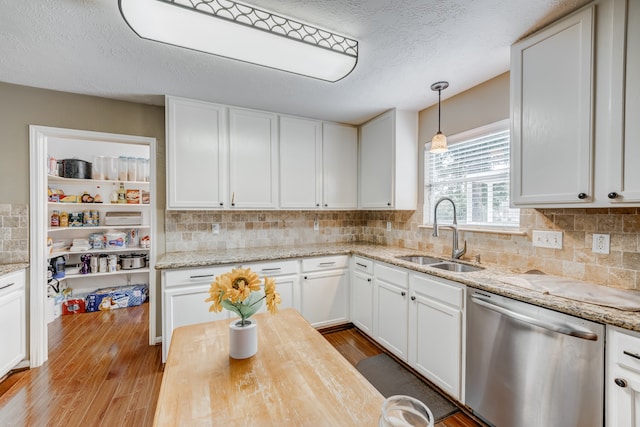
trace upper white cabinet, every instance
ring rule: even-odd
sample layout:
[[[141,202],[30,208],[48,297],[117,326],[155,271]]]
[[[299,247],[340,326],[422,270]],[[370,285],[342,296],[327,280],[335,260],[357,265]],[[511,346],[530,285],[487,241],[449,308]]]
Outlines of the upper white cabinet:
[[[614,27],[616,32],[613,37],[612,50],[614,57],[614,64],[623,64],[620,69],[614,67],[615,73],[614,78],[609,81],[613,93],[618,95],[613,98],[615,111],[619,112],[623,122],[619,128],[615,126],[611,139],[620,143],[611,145],[610,150],[611,160],[608,164],[607,175],[610,179],[607,187],[601,189],[602,194],[597,195],[611,198],[612,203],[633,203],[637,205],[640,200],[640,169],[637,164],[640,154],[640,89],[640,16],[640,2],[633,0],[616,0],[614,12]],[[605,154],[598,151],[597,155]],[[618,129],[622,130],[621,135]]]
[[[358,133],[355,127],[333,123],[323,123],[322,154],[322,207],[329,209],[357,209],[358,169]]]
[[[359,207],[363,209],[381,209],[412,210],[416,209],[417,197],[417,166],[418,162],[417,139],[417,113],[393,109],[386,112],[361,126],[360,131],[359,164]]]
[[[278,147],[277,115],[259,111],[231,108],[229,112],[229,182],[230,208],[246,208],[267,209],[276,208],[278,204],[278,161],[277,157]]]
[[[593,66],[594,10],[592,6],[557,23],[529,38],[512,46],[511,51],[511,63],[512,153],[512,199],[515,205],[521,206],[554,203],[576,203],[587,202],[593,198],[591,159],[593,144]]]
[[[321,166],[320,161],[322,153],[322,123],[319,121],[294,117],[280,116],[280,139],[280,207],[284,209],[314,209],[321,206]]]
[[[227,122],[225,106],[167,96],[166,101],[167,169],[167,209],[205,209],[220,208],[224,206],[226,179],[225,170],[225,150],[227,134],[226,126]]]
[[[511,190],[513,204],[520,207],[589,207],[640,206],[640,170],[635,164],[640,155],[640,82],[636,77],[640,71],[640,5],[637,1],[617,0],[596,0],[586,7],[529,38],[512,46],[511,69],[512,149]]]

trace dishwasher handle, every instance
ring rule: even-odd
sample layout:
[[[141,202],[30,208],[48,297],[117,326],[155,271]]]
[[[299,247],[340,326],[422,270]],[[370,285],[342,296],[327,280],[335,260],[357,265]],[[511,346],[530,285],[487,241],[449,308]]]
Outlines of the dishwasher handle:
[[[564,324],[560,324],[534,318],[512,310],[489,300],[478,295],[471,295],[471,301],[481,306],[514,319],[527,323],[555,332],[570,336],[592,341],[598,341],[598,335],[588,330],[581,329],[577,327]]]

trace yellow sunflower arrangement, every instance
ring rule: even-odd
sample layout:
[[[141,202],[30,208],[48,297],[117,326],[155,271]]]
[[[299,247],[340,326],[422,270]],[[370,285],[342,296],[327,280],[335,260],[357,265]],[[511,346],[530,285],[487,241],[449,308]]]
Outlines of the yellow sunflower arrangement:
[[[204,301],[212,303],[209,309],[210,312],[220,312],[224,307],[241,317],[241,325],[245,324],[246,320],[259,310],[265,299],[269,312],[273,314],[277,312],[277,307],[281,302],[280,294],[276,291],[275,280],[264,276],[264,295],[260,290],[260,280],[257,274],[253,272],[250,268],[236,268],[230,272],[217,276],[211,285],[209,291],[210,297]]]

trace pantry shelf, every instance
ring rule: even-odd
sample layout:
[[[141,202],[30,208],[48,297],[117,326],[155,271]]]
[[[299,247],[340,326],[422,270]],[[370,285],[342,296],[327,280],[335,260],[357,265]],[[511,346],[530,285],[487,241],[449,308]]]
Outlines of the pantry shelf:
[[[124,229],[148,229],[151,227],[147,225],[112,225],[110,226],[88,226],[66,227],[52,227],[48,229],[48,232],[66,231],[75,230],[101,230]]]
[[[120,270],[113,272],[99,273],[77,274],[68,274],[64,277],[60,279],[70,279],[89,278],[103,276],[114,276],[130,274],[145,273],[149,273],[149,268],[140,268],[138,269]]]
[[[67,178],[57,176],[53,175],[48,175],[48,179],[49,183],[60,183],[79,184],[77,183],[86,184],[117,184],[122,183],[126,185],[148,185],[151,183],[147,181],[139,181],[105,180],[89,179]]]
[[[99,254],[106,253],[106,254],[113,253],[140,252],[146,252],[150,251],[150,248],[138,247],[125,247],[127,248],[111,249],[91,249],[84,251],[73,251],[69,250],[55,251],[51,252],[46,258],[51,259],[59,256],[70,255],[95,254]]]

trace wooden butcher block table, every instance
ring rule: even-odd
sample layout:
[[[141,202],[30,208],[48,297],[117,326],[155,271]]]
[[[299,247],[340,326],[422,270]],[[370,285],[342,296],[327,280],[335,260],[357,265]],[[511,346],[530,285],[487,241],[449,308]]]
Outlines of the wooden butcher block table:
[[[249,359],[237,360],[229,358],[229,320],[218,321],[182,327],[174,330],[154,419],[154,426],[332,426],[377,426],[384,397],[294,309],[284,309],[273,315],[265,313],[254,316],[258,324],[258,353]]]

